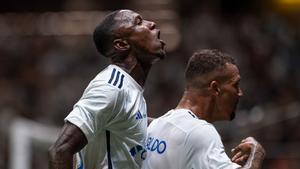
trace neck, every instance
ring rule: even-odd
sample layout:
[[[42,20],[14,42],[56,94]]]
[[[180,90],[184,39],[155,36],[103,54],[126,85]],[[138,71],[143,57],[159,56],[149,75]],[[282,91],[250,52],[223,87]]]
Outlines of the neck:
[[[129,56],[124,59],[124,60],[118,62],[114,62],[112,63],[120,67],[130,75],[140,86],[144,87],[149,71],[150,70],[152,65],[151,64],[145,65],[147,64],[142,64],[142,63],[138,61],[136,57],[132,57],[130,54]]]
[[[201,93],[193,91],[188,91],[186,90],[183,95],[181,99],[176,108],[177,109],[188,109],[192,111],[197,117],[211,123],[215,121],[215,120],[212,115],[213,115],[214,107],[212,103],[211,102],[211,98],[203,95],[201,95]]]

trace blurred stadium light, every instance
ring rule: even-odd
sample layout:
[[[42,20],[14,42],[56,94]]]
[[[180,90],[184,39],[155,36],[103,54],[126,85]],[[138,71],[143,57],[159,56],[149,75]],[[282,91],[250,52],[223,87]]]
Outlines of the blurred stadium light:
[[[290,5],[295,6],[296,4],[299,8],[300,6],[300,0],[275,0],[278,4],[283,5]]]
[[[109,11],[73,11],[71,12],[56,12],[34,13],[6,13],[0,15],[0,37],[23,36],[70,36],[91,35],[94,29],[99,22]],[[158,10],[154,13],[151,11],[144,10],[140,12],[146,19],[150,19],[156,21],[162,31],[162,38],[166,40],[168,43],[167,49],[170,51],[175,49],[178,46],[180,39],[179,31],[175,21],[177,17],[176,13],[175,13],[170,10]]]
[[[300,13],[300,0],[274,0],[275,5],[277,9],[282,10],[285,12]]]

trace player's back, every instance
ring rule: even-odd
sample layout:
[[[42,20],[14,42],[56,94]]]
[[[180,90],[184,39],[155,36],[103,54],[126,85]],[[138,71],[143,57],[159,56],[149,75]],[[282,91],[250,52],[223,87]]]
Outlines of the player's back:
[[[153,121],[148,128],[148,136],[146,145],[147,153],[147,157],[143,165],[143,169],[183,169],[188,167],[189,156],[189,152],[187,142],[187,138],[192,130],[196,127],[200,125],[210,125],[206,121],[200,120],[190,111],[186,109],[179,109],[175,110],[171,110],[167,113],[161,117]]]

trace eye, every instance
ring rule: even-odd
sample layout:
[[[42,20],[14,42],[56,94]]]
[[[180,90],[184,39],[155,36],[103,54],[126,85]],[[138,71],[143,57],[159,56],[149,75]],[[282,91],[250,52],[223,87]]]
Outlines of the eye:
[[[138,25],[141,25],[143,20],[142,19],[141,17],[137,17],[135,22],[137,26]]]

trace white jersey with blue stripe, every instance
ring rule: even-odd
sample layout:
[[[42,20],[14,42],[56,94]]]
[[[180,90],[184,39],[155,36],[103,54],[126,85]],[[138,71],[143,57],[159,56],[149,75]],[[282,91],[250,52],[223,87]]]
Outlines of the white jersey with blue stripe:
[[[143,169],[234,169],[241,167],[231,161],[226,154],[220,137],[213,125],[203,120],[197,118],[190,110],[184,109],[174,109],[159,118],[154,120],[148,127],[148,137],[146,145],[147,153],[147,157],[143,165]]]
[[[110,65],[101,72],[93,79],[85,90],[79,101],[74,105],[73,109],[65,119],[65,120],[79,127],[85,135],[89,143],[76,155],[76,160],[75,164],[78,169],[102,169],[106,168],[111,169],[132,169],[141,168],[142,161],[145,159],[146,151],[144,148],[146,138],[147,122],[146,103],[143,94],[143,89],[132,77],[119,67],[115,65]]]

